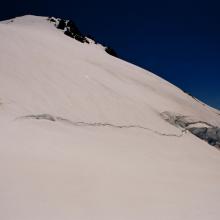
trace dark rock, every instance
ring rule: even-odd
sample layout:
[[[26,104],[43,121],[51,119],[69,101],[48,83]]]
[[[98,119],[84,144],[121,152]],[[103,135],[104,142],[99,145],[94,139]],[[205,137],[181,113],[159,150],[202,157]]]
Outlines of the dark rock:
[[[206,136],[207,128],[206,127],[200,128],[192,127],[194,128],[190,128],[189,131],[198,137],[204,140],[205,138],[206,140]]]
[[[77,27],[74,23],[73,21],[69,20],[66,25],[68,27],[69,31],[73,33],[78,35],[82,35]]]
[[[199,128],[194,127],[189,129],[190,132],[195,135],[201,139],[202,139],[208,142],[210,145],[219,147],[220,139],[220,128],[213,127],[211,128],[205,128],[207,127]]]
[[[62,19],[61,19],[58,24],[57,27],[59,29],[64,30],[66,26],[66,22]]]
[[[64,30],[64,34],[72,38],[73,38],[82,43],[90,43],[88,39],[87,39],[85,35],[81,34],[80,30],[78,28],[73,21],[69,20],[57,19],[51,17],[47,19],[51,22],[55,22],[58,20],[58,24],[55,26],[59,29]],[[118,56],[115,50],[109,47],[106,47],[105,50],[107,53],[113,56],[118,57]],[[89,36],[87,37],[91,39],[96,43],[94,38],[92,36]]]
[[[85,37],[79,35],[75,35],[75,39],[82,43],[84,43],[86,39],[85,38]]]
[[[218,140],[220,140],[220,129],[219,127],[216,133]]]
[[[208,127],[207,132],[206,134],[208,138],[216,142],[218,141],[217,132],[217,128],[209,128]]]
[[[113,56],[118,57],[118,56],[115,50],[109,47],[106,47],[105,50],[107,53]]]
[[[85,37],[85,43],[89,44],[90,43]]]
[[[73,32],[72,34],[69,30],[67,30],[63,33],[66,35],[72,38],[74,38]]]
[[[180,127],[190,132],[194,135],[210,144],[211,145],[216,147],[220,147],[220,128],[212,125],[212,124],[209,123],[204,121],[193,121],[186,118],[188,117],[181,115],[176,115],[172,113],[168,112],[164,112],[162,113],[161,114],[162,118],[167,121],[171,124],[179,128]],[[198,123],[200,127],[196,127],[198,126]],[[201,124],[203,125],[201,128]]]

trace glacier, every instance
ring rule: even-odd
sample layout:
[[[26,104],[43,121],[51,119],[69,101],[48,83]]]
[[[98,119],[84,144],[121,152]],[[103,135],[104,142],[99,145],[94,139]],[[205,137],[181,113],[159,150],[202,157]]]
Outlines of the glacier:
[[[202,219],[216,220],[220,219],[220,155],[218,145],[220,122],[220,111],[198,101],[167,81],[148,71],[106,53],[106,47],[96,43],[92,39],[86,38],[88,42],[83,43],[68,36],[46,17],[28,15],[0,22],[0,130],[1,134],[0,153],[0,219],[9,220],[46,220],[50,219],[57,220],[92,220],[144,220],[148,219],[161,220]],[[215,142],[206,140],[212,136]],[[206,133],[199,135],[205,127]]]

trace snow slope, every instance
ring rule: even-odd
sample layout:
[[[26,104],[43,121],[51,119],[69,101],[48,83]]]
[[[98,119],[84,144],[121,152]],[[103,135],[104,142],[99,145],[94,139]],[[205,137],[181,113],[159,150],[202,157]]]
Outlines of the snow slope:
[[[182,115],[199,124],[201,121],[220,128],[220,112],[196,100],[168,82],[145,70],[107,54],[101,45],[81,43],[65,35],[44,17],[25,16],[0,23],[0,130],[1,134],[0,153],[0,219],[9,220],[46,220],[50,219],[57,220],[104,220],[144,220],[148,219],[161,220],[202,219],[216,220],[220,218],[220,155],[218,150],[190,133],[167,122],[160,114],[166,112],[176,115]]]

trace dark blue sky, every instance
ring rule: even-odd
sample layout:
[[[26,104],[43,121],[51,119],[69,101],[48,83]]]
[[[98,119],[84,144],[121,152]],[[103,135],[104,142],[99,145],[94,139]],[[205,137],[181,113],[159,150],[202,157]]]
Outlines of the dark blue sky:
[[[2,2],[0,8],[0,18],[1,20],[26,14],[31,14],[47,16],[54,16],[74,20],[80,30],[86,34],[91,34],[98,41],[114,48],[118,53],[121,58],[145,68],[164,78],[200,99],[210,105],[220,109],[220,2],[211,0],[207,1],[198,0],[184,1],[166,1],[162,0],[142,1],[137,0],[129,2],[124,0],[119,1],[79,0],[75,1],[59,0],[48,1],[44,0],[11,0],[7,2]]]

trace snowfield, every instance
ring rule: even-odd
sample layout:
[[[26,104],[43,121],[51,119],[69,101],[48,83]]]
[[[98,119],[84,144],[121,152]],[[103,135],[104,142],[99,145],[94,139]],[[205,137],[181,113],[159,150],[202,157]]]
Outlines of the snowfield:
[[[91,40],[89,44],[80,42],[65,35],[59,30],[45,17],[25,16],[11,20],[0,22],[0,132],[1,136],[0,149],[0,219],[5,220],[144,220],[220,220],[220,150],[210,145],[218,146],[220,121],[220,112],[191,97],[178,88],[150,72],[107,54],[103,46],[95,43]],[[215,136],[208,143],[189,132],[196,127],[197,131],[205,127],[209,139],[209,129],[215,130]]]

